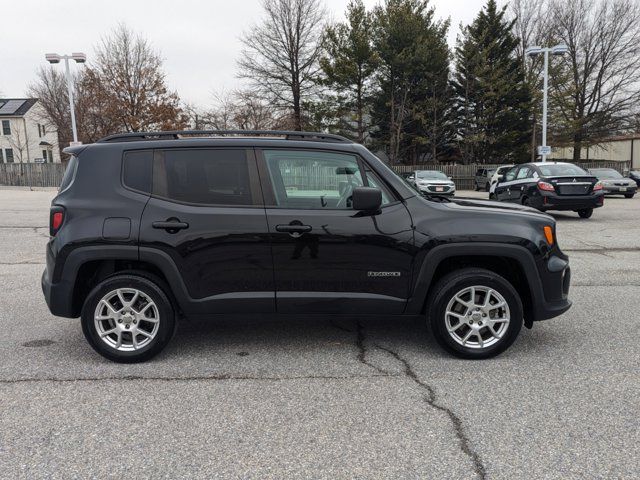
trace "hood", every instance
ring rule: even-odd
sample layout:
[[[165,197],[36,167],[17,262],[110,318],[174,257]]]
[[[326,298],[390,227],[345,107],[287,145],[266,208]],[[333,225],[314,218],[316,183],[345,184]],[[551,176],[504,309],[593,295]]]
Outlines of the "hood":
[[[549,216],[549,215],[531,207],[510,203],[501,202],[489,200],[484,200],[468,198],[462,198],[459,197],[455,198],[451,198],[449,203],[465,207],[484,208],[488,209],[513,213],[520,212],[518,213],[532,214],[539,216]]]
[[[418,179],[417,178],[416,183],[420,184],[439,185],[452,185],[455,183],[451,180],[429,179]]]

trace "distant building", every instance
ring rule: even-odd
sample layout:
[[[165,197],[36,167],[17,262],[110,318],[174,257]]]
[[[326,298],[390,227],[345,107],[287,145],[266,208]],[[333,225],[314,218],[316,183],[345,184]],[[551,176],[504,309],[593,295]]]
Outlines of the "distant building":
[[[640,133],[612,137],[604,139],[601,144],[582,149],[581,155],[581,161],[595,161],[600,160],[626,162],[630,162],[631,168],[640,169]],[[573,148],[569,147],[559,147],[553,149],[549,159],[573,159]]]
[[[0,163],[60,163],[61,159],[58,139],[57,130],[44,122],[44,112],[37,98],[6,99],[0,98]]]

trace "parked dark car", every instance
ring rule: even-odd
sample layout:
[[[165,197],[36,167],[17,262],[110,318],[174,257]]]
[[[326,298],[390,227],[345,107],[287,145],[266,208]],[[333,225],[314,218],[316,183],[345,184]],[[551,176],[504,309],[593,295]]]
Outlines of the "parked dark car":
[[[421,196],[364,147],[339,136],[303,132],[159,132],[112,135],[92,144],[64,149],[71,157],[60,190],[50,206],[50,233],[41,288],[52,314],[81,319],[82,330],[91,346],[104,357],[119,362],[145,361],[160,352],[174,334],[178,319],[234,314],[253,315],[329,316],[417,318],[429,323],[437,341],[448,351],[464,358],[488,358],[505,350],[516,338],[523,324],[530,328],[533,322],[559,316],[571,306],[568,296],[570,277],[568,258],[557,245],[554,219],[528,208],[478,200],[460,200]]]
[[[636,184],[639,189],[640,187],[640,171],[638,170],[631,170],[629,173],[629,178],[630,178],[635,181]]]
[[[624,195],[625,198],[633,198],[636,192],[638,187],[634,179],[625,177],[616,170],[609,168],[593,168],[588,170],[599,179],[602,185],[605,195]]]
[[[604,196],[602,185],[594,175],[589,173],[580,167],[570,163],[556,162],[537,162],[518,165],[508,171],[495,187],[495,199],[499,201],[517,203],[535,208],[541,211],[555,210],[574,211],[578,213],[581,218],[590,218],[594,209],[603,206]]]

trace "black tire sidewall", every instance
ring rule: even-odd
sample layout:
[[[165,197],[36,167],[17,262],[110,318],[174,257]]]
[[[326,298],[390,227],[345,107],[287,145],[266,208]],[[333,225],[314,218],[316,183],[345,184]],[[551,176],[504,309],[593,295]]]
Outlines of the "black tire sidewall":
[[[144,277],[132,275],[117,275],[104,280],[91,291],[84,302],[81,315],[82,330],[87,340],[94,350],[107,359],[122,363],[133,363],[145,361],[157,355],[167,344],[171,339],[175,331],[175,313],[168,297],[162,289],[152,281]],[[141,349],[132,352],[118,351],[109,346],[99,337],[94,324],[94,313],[97,305],[104,295],[118,288],[136,288],[150,297],[157,306],[160,319],[159,329],[156,335],[150,343]]]
[[[446,350],[461,358],[474,359],[490,358],[503,352],[515,341],[523,325],[523,309],[521,300],[517,292],[506,279],[488,270],[470,269],[451,274],[441,280],[438,284],[428,310],[428,319],[430,328],[439,344]],[[474,285],[490,287],[498,292],[505,298],[510,310],[510,323],[506,334],[496,344],[481,350],[465,347],[457,343],[449,334],[446,329],[445,316],[446,308],[453,295],[465,288]]]
[[[581,209],[583,210],[578,210],[578,213],[581,218],[589,218],[591,217],[593,213],[593,209]]]

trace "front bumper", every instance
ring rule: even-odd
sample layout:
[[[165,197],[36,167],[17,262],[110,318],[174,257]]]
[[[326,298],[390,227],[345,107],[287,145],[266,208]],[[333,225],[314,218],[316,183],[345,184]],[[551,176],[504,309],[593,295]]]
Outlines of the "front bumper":
[[[614,195],[612,194],[618,195],[635,194],[637,190],[637,186],[625,186],[605,185],[603,188],[604,193],[607,195]]]
[[[455,194],[455,186],[451,187],[452,186],[428,185],[426,186],[418,186],[419,190],[424,194],[431,195],[438,195],[445,196],[449,195],[451,196]]]
[[[538,268],[542,285],[542,298],[534,299],[534,303],[532,311],[532,317],[527,325],[530,326],[533,321],[540,321],[550,319],[558,316],[565,312],[571,307],[572,303],[568,298],[571,279],[571,271],[567,257],[558,251],[540,264]]]
[[[543,211],[549,210],[570,211],[603,207],[604,193],[600,192],[588,195],[559,195],[555,193],[545,193],[537,197],[535,207]]]

